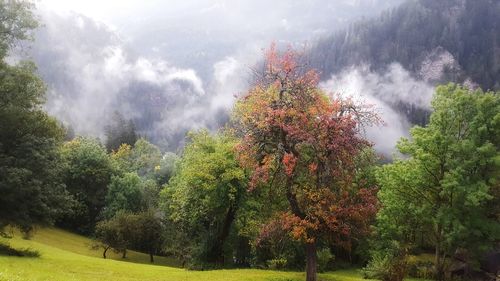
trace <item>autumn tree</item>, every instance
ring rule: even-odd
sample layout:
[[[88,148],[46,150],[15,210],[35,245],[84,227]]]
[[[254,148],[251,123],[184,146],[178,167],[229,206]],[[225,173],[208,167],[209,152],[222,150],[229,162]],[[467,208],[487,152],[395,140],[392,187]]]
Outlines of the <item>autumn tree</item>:
[[[249,190],[268,185],[277,190],[277,195],[285,197],[289,205],[281,213],[284,228],[295,238],[303,242],[306,250],[306,280],[311,281],[317,280],[317,242],[322,239],[349,248],[352,240],[368,232],[368,224],[376,212],[375,187],[355,178],[358,172],[356,162],[371,145],[360,134],[361,125],[376,121],[376,117],[368,107],[355,106],[351,101],[336,97],[328,97],[318,86],[318,76],[315,71],[306,69],[296,52],[289,50],[280,55],[273,45],[266,55],[265,71],[258,77],[256,84],[236,105],[234,123],[243,138],[238,147],[240,163],[252,171]]]
[[[406,243],[415,243],[412,233],[416,230],[424,232],[435,251],[435,261],[436,279],[443,280],[445,275],[446,259],[451,257],[457,249],[466,249],[471,257],[492,247],[499,239],[500,230],[498,206],[499,199],[500,160],[500,97],[498,93],[485,93],[479,90],[473,92],[453,84],[438,87],[432,102],[433,111],[429,124],[424,127],[417,126],[411,129],[411,139],[403,138],[398,144],[398,149],[405,157],[385,166],[378,171],[377,176],[381,188],[379,195],[383,207],[377,217],[377,231],[383,239],[391,239]]]

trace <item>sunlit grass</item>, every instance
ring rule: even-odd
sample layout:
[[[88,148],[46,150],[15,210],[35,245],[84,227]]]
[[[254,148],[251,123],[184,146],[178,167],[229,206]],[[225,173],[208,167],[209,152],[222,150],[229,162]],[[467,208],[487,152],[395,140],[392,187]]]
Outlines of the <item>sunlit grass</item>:
[[[41,256],[37,258],[4,256],[0,256],[0,280],[106,280],[153,280],[186,281],[241,280],[245,281],[270,280],[278,281],[293,280],[305,280],[305,275],[301,272],[283,272],[267,270],[249,269],[241,269],[202,271],[188,271],[180,268],[149,265],[149,255],[130,251],[125,263],[122,259],[120,254],[110,253],[108,259],[103,259],[100,251],[90,250],[91,240],[81,236],[57,229],[40,229],[31,240],[24,240],[18,234],[11,239],[6,240],[13,248],[29,248],[39,251]],[[344,281],[357,281],[364,280],[356,270],[343,270],[330,273],[320,274],[320,280]],[[157,265],[177,265],[172,259],[156,257]]]

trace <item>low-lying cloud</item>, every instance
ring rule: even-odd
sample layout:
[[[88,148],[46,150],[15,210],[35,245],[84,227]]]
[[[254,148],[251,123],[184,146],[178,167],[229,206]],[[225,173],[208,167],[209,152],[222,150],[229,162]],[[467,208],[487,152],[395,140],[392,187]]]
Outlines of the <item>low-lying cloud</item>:
[[[45,24],[37,33],[36,42],[30,51],[31,55],[39,67],[39,71],[49,87],[48,101],[46,105],[47,111],[72,127],[78,134],[95,136],[103,138],[107,120],[117,111],[132,119],[140,129],[139,133],[168,148],[175,149],[182,140],[186,131],[203,127],[215,127],[225,120],[224,111],[230,108],[234,102],[234,94],[243,90],[245,75],[242,74],[246,65],[236,57],[229,56],[214,64],[213,69],[214,80],[205,84],[194,69],[177,67],[160,58],[150,58],[137,55],[111,30],[105,26],[83,16],[75,14],[62,15],[44,11],[41,18]]]
[[[432,85],[426,82],[418,80],[414,77],[398,63],[393,63],[387,67],[386,71],[382,73],[372,72],[368,65],[352,67],[336,75],[334,75],[327,81],[321,82],[321,87],[327,91],[347,97],[350,97],[357,101],[372,105],[375,107],[385,124],[381,126],[368,127],[366,131],[368,138],[374,142],[376,150],[388,156],[395,152],[395,145],[401,137],[407,137],[411,125],[405,113],[396,109],[400,104],[409,105],[424,110],[430,110],[430,103],[434,89]]]

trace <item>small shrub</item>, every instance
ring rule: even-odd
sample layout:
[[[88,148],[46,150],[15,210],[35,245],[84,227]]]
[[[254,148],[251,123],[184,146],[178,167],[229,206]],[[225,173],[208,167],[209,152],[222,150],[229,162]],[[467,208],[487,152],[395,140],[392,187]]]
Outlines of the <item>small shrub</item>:
[[[287,264],[287,259],[283,258],[275,258],[277,259],[272,259],[267,262],[268,267],[271,269],[275,269],[280,270],[285,268]]]
[[[371,279],[380,279],[383,281],[402,281],[406,274],[407,262],[405,255],[392,255],[390,254],[377,252],[373,256],[367,266],[362,271],[363,277]]]
[[[325,248],[317,252],[318,271],[320,272],[324,272],[331,268],[333,262],[335,257],[334,256],[328,248]]]
[[[428,279],[432,279],[434,275],[434,266],[433,262],[428,261],[410,260],[408,262],[408,276],[418,278]]]

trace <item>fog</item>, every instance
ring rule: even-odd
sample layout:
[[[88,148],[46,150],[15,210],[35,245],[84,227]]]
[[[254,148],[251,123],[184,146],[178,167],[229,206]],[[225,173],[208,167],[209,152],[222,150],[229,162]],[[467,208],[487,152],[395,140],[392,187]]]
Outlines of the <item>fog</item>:
[[[252,66],[262,57],[262,51],[275,41],[281,47],[289,44],[301,48],[357,20],[378,15],[382,11],[403,1],[361,0],[328,1],[324,0],[298,1],[195,1],[99,1],[68,1],[46,0],[36,5],[41,25],[27,54],[38,64],[40,73],[48,85],[49,92],[46,107],[48,111],[70,126],[79,134],[104,138],[105,121],[116,111],[135,121],[140,133],[166,149],[174,150],[180,147],[188,130],[200,128],[217,129],[227,121],[228,113],[237,97],[247,89]],[[396,140],[407,133],[410,123],[400,114],[391,109],[391,103],[400,100],[407,100],[421,107],[428,107],[433,88],[425,82],[417,80],[395,63],[384,73],[370,73],[366,66],[356,66],[337,74],[321,84],[327,91],[344,93],[368,100],[380,108],[386,123],[385,127],[371,129],[369,135],[382,153],[390,153]]]
[[[371,72],[369,65],[354,66],[336,75],[334,75],[328,80],[321,83],[321,87],[326,91],[346,97],[350,97],[357,102],[368,104],[373,106],[383,121],[382,126],[375,126],[367,128],[366,133],[368,138],[374,142],[375,149],[387,156],[391,156],[395,151],[395,146],[398,140],[402,137],[408,137],[411,124],[404,115],[400,112],[395,111],[395,105],[402,103],[408,104],[421,109],[430,110],[430,103],[434,89],[432,85],[425,81],[416,79],[398,63],[393,63],[387,67],[386,71],[382,73]]]

